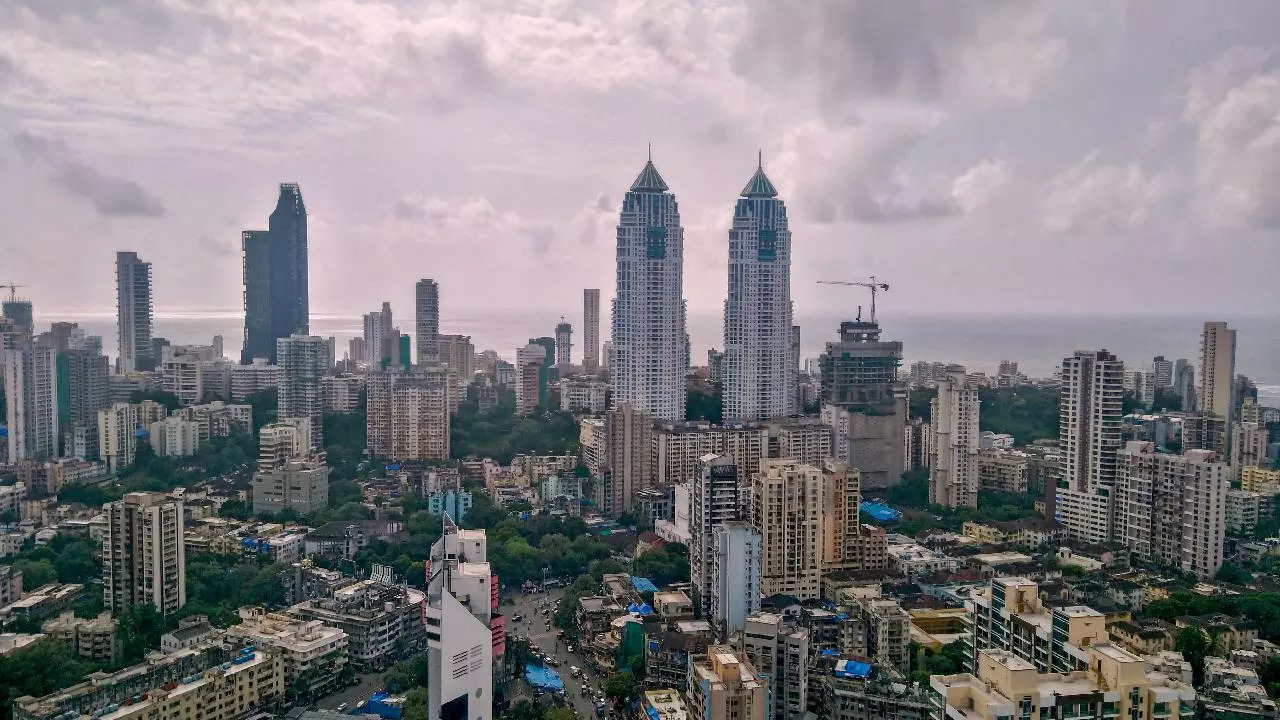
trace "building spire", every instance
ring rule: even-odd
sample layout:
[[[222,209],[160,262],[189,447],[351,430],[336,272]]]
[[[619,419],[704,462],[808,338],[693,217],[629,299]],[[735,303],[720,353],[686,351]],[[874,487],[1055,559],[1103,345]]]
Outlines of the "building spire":
[[[763,171],[762,150],[758,151],[758,164],[757,169],[741,192],[741,197],[776,197],[778,194],[776,189]]]
[[[656,169],[652,161],[652,143],[649,143],[646,164],[629,189],[634,192],[666,192],[669,188]]]
[[[758,149],[758,165],[757,169],[762,172],[762,149]]]

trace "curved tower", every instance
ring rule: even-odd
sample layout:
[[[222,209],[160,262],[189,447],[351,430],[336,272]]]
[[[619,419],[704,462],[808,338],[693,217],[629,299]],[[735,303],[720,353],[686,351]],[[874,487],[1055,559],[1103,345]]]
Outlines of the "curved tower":
[[[685,310],[682,287],[683,235],[676,198],[649,159],[624,197],[617,232],[616,296],[613,301],[612,333],[614,357],[612,407],[627,406],[650,413],[655,419],[674,421],[685,419]]]
[[[723,414],[725,423],[769,419],[797,413],[796,384],[797,361],[792,352],[792,305],[790,293],[791,240],[785,205],[764,172],[761,161],[737,200],[729,235],[728,290],[724,314],[724,369]]]

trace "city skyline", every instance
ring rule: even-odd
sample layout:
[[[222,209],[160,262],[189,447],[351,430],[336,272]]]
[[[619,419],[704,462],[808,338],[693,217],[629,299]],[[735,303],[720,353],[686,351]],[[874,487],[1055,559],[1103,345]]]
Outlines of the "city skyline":
[[[877,16],[858,4],[818,1],[787,19],[766,4],[713,2],[656,19],[647,31],[619,14],[494,8],[486,27],[457,21],[461,6],[426,10],[330,0],[334,26],[311,37],[319,61],[302,75],[271,65],[252,75],[218,32],[205,39],[202,21],[261,46],[293,47],[302,18],[289,11],[166,8],[146,17],[132,11],[0,14],[7,38],[0,83],[5,100],[0,190],[14,201],[0,224],[11,279],[43,306],[98,307],[111,295],[111,277],[101,270],[116,249],[134,250],[154,264],[157,307],[239,307],[238,231],[261,225],[263,193],[283,179],[303,184],[312,213],[313,308],[368,307],[385,298],[407,309],[413,281],[430,272],[469,306],[492,310],[531,304],[561,313],[575,305],[576,288],[535,284],[532,278],[548,272],[576,276],[609,297],[610,237],[621,184],[651,139],[667,180],[680,189],[686,217],[690,312],[717,310],[724,296],[724,227],[733,216],[729,197],[761,147],[790,209],[798,247],[792,274],[797,311],[850,304],[848,295],[812,282],[877,274],[895,285],[892,306],[897,312],[926,312],[959,294],[972,312],[1137,309],[1239,312],[1274,303],[1276,290],[1262,280],[1276,259],[1269,228],[1276,154],[1270,144],[1242,151],[1274,126],[1274,112],[1247,115],[1247,107],[1274,108],[1277,59],[1266,52],[1278,8],[1260,4],[1228,14],[1202,13],[1196,3],[1166,3],[1159,13],[1137,8],[994,7],[922,18],[923,6],[905,5]],[[1206,298],[1147,293],[1130,279],[1132,266],[1167,283],[1194,282]],[[120,74],[79,76],[55,71],[127,47]],[[385,91],[414,62],[435,79],[409,96]],[[178,48],[203,60],[182,66],[179,82],[158,80]],[[585,37],[579,54],[544,51],[566,37]],[[170,28],[154,43],[135,42],[148,21]],[[81,23],[99,45],[85,50],[76,38]],[[405,28],[397,41],[378,32],[384,22]],[[1186,35],[1196,40],[1170,49],[1160,38]],[[366,39],[355,58],[341,36]],[[425,128],[448,143],[416,143]],[[528,29],[538,13],[546,23],[543,37]],[[821,47],[839,48],[828,63],[818,63]],[[1240,129],[1237,134],[1209,133],[1219,123]],[[54,271],[47,257],[76,258]],[[1079,292],[1075,276],[1089,276],[1088,292]],[[146,78],[125,90],[120,77]],[[489,282],[462,284],[474,272]],[[1089,261],[1103,250],[1113,263]]]

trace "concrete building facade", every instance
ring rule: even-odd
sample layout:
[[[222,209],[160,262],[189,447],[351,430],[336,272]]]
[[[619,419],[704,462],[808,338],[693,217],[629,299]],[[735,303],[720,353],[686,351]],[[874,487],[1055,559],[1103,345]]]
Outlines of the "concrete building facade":
[[[948,366],[945,376],[937,382],[937,395],[931,402],[932,457],[930,464],[929,503],[953,507],[977,507],[978,501],[979,477],[977,469],[977,457],[979,450],[979,404],[977,387],[966,380],[964,367],[956,365]]]
[[[165,617],[176,612],[186,603],[184,525],[183,503],[162,493],[135,493],[127,493],[123,499],[103,506],[107,519],[107,534],[103,544],[104,591],[106,608],[117,613],[136,606],[151,604]]]
[[[1080,351],[1062,361],[1060,373],[1061,392],[1060,413],[1060,476],[1055,498],[1056,519],[1065,526],[1068,537],[1086,543],[1106,542],[1112,539],[1112,502],[1118,461],[1116,456],[1122,445],[1123,421],[1124,363],[1105,350],[1097,351]]]
[[[762,538],[762,562],[761,591],[766,595],[783,594],[805,600],[821,598],[822,563],[824,552],[823,538],[825,507],[823,474],[817,467],[781,459],[763,460],[759,471],[753,478],[750,502],[750,522]]]

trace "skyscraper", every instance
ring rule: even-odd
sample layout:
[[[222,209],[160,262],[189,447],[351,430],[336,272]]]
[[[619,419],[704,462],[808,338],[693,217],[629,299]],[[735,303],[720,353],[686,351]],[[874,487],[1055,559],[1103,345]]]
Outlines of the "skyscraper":
[[[439,343],[439,299],[437,283],[431,279],[422,279],[415,286],[415,305],[416,315],[415,320],[417,365],[434,366],[440,362]]]
[[[1055,498],[1055,514],[1071,538],[1084,542],[1109,542],[1113,535],[1112,503],[1117,469],[1117,452],[1122,448],[1124,363],[1105,350],[1095,351],[1080,351],[1063,360],[1060,371],[1061,396],[1060,420],[1061,473]]]
[[[586,371],[593,372],[600,367],[600,347],[599,324],[600,302],[600,289],[584,289],[584,355],[583,364]]]
[[[531,342],[524,347],[517,349],[516,362],[515,413],[521,416],[533,414],[538,408],[540,404],[541,385],[543,374],[543,367],[549,360],[546,349],[543,345]]]
[[[153,306],[152,301],[151,263],[140,260],[135,252],[119,251],[116,256],[117,314],[119,358],[116,369],[121,373],[155,369],[156,360],[152,353]]]
[[[375,369],[381,369],[394,363],[397,353],[398,333],[394,333],[392,311],[389,302],[383,301],[381,310],[365,314],[363,318],[363,332],[366,360]]]
[[[614,517],[632,510],[635,493],[647,488],[653,473],[651,469],[651,450],[653,431],[652,417],[647,413],[627,406],[621,406],[608,411],[605,416],[605,438],[607,445],[606,463],[602,471],[606,487],[599,510],[608,516]]]
[[[107,519],[107,535],[103,543],[104,590],[106,608],[116,613],[141,605],[152,604],[163,615],[175,614],[186,602],[183,503],[162,493],[135,492],[126,494],[122,500],[106,504],[104,508]]]
[[[933,438],[929,496],[930,503],[954,507],[977,507],[978,477],[976,462],[979,446],[979,404],[977,387],[965,380],[965,370],[961,365],[948,366],[946,376],[938,382],[938,394],[931,402],[931,422]]]
[[[1180,409],[1185,412],[1193,412],[1197,410],[1196,403],[1197,397],[1195,383],[1195,372],[1191,362],[1185,359],[1179,359],[1175,362],[1173,374],[1173,390],[1178,395],[1180,402]]]
[[[24,341],[13,348],[3,350],[4,364],[3,376],[7,401],[8,461],[12,462],[53,458],[57,455],[59,435],[55,350],[38,341]]]
[[[498,611],[498,579],[487,560],[487,538],[484,530],[459,529],[447,514],[443,519],[443,534],[432,547],[426,566],[427,603],[423,610],[427,636],[430,677],[427,684],[430,718],[463,720],[490,720],[493,716],[495,663],[500,671],[505,642],[505,619]]]
[[[698,470],[694,476],[691,497],[690,529],[692,542],[689,555],[690,560],[691,582],[706,610],[712,607],[711,567],[714,547],[713,532],[716,527],[741,517],[741,490],[739,484],[739,473],[732,456],[708,454],[698,460]]]
[[[109,407],[109,360],[96,349],[86,348],[82,349],[68,349],[58,354],[56,358],[59,426],[62,434],[62,455],[84,458],[98,458],[98,411]]]
[[[649,159],[623,199],[617,234],[616,296],[613,302],[612,339],[615,356],[613,366],[613,407],[625,405],[648,412],[658,420],[683,421],[685,412],[685,315],[682,280],[683,258],[683,233],[676,198]]]
[[[320,379],[327,375],[332,364],[327,339],[317,336],[294,335],[277,340],[278,372],[278,415],[280,419],[305,418],[311,421],[314,447],[323,448],[323,424],[324,400],[320,385]]]
[[[898,380],[897,371],[902,359],[902,342],[881,340],[881,329],[878,323],[858,321],[840,323],[840,341],[826,343],[826,349],[820,358],[823,421],[833,429],[832,455],[837,459],[859,469],[863,488],[886,488],[899,484],[904,462],[902,447],[907,414],[906,387]]]
[[[572,325],[562,319],[555,329],[555,364],[559,373],[562,377],[568,373],[572,363],[572,355],[571,351],[572,341]]]
[[[711,608],[709,616],[720,638],[728,638],[744,629],[747,617],[760,609],[762,565],[762,535],[746,521],[730,520],[712,527],[707,570],[707,585],[710,597],[700,599]]]
[[[724,309],[725,370],[722,416],[727,423],[784,417],[794,413],[797,364],[792,349],[792,305],[790,295],[791,240],[785,205],[759,164],[757,169],[739,195],[728,235],[728,293]]]
[[[241,362],[249,365],[254,357],[266,358],[274,364],[277,350],[276,341],[296,333],[306,335],[309,331],[308,255],[307,214],[297,183],[281,183],[276,209],[270,214],[268,231],[250,230],[242,232],[242,247],[244,255],[245,311],[245,339]]]
[[[1201,343],[1200,382],[1198,409],[1202,414],[1224,419],[1229,427],[1234,420],[1233,392],[1235,380],[1236,331],[1229,328],[1226,322],[1205,322]]]

